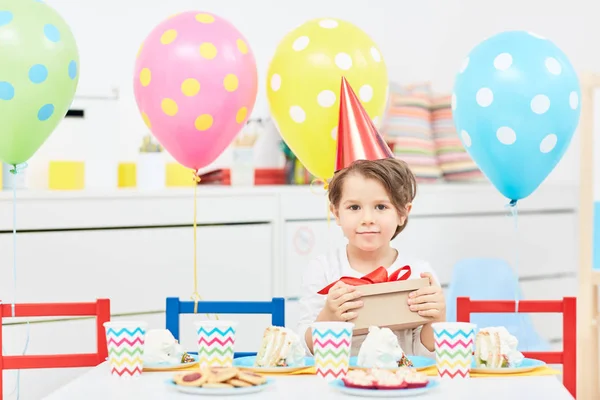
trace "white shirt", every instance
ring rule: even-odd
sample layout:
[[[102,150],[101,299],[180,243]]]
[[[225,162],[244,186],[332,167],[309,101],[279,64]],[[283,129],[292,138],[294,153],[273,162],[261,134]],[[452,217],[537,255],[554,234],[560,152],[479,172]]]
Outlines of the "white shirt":
[[[351,267],[348,259],[345,245],[324,256],[319,257],[310,262],[303,275],[301,295],[299,302],[300,318],[298,325],[298,333],[307,351],[310,351],[304,340],[306,331],[315,320],[325,305],[327,296],[318,294],[321,289],[344,276],[349,276],[359,278],[365,275],[355,270]],[[430,357],[435,357],[435,353],[430,351],[422,344],[420,339],[421,327],[413,329],[394,330],[400,345],[406,354]],[[406,257],[399,252],[397,259],[386,271],[390,274],[406,265],[410,265],[411,269],[410,279],[420,278],[420,273],[427,272],[432,274],[435,280],[440,282],[428,263],[421,260]],[[353,336],[352,343],[351,355],[356,356],[367,334]]]

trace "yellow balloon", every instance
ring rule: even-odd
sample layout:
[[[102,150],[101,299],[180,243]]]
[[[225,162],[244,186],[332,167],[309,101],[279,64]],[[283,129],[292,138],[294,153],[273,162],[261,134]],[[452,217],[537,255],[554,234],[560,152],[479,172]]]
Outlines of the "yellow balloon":
[[[285,142],[311,174],[325,180],[333,177],[336,153],[341,81],[344,75],[359,98],[364,108],[377,126],[385,110],[388,92],[388,77],[387,68],[379,49],[369,36],[356,26],[341,19],[312,19],[286,35],[280,43],[269,66],[266,84],[270,111]]]

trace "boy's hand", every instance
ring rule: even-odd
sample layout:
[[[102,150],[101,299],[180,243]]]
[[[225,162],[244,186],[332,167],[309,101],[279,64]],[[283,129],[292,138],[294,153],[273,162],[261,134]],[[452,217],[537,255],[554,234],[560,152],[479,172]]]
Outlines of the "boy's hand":
[[[328,294],[324,311],[327,311],[322,317],[329,320],[346,322],[352,320],[358,316],[357,312],[353,311],[363,306],[363,301],[358,300],[362,295],[355,286],[349,285],[340,281],[331,287]]]
[[[430,273],[420,273],[421,278],[429,278],[430,286],[422,288],[410,293],[408,301],[409,307],[411,311],[417,311],[419,315],[433,318],[434,322],[443,322],[446,318],[446,309],[445,298],[442,289]]]

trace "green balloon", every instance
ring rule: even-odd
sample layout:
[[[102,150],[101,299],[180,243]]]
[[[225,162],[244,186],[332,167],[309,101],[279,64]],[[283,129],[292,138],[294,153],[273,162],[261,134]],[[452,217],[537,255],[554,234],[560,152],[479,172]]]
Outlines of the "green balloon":
[[[24,163],[32,157],[64,118],[72,102],[79,80],[79,56],[77,46],[71,30],[59,14],[52,8],[41,1],[31,0],[0,0],[0,160],[12,165]]]

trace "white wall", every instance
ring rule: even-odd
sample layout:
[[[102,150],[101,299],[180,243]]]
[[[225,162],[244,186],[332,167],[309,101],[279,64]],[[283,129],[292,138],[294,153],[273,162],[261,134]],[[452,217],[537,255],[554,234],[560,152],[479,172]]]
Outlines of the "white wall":
[[[119,114],[111,117],[119,119],[118,153],[114,156],[121,160],[134,160],[140,136],[146,131],[138,114],[132,92],[132,74],[135,56],[143,39],[160,21],[176,12],[191,10],[206,10],[216,13],[229,20],[245,34],[257,58],[261,87],[253,116],[267,116],[268,110],[263,83],[268,63],[280,39],[296,26],[311,18],[331,16],[351,21],[369,33],[382,49],[392,80],[404,83],[431,79],[437,92],[451,91],[455,72],[470,49],[487,36],[509,29],[524,29],[536,32],[552,40],[565,51],[578,71],[600,71],[600,55],[595,50],[595,38],[600,37],[600,27],[593,26],[600,7],[587,0],[576,0],[566,3],[560,0],[506,0],[501,2],[476,0],[376,0],[307,0],[303,2],[268,0],[174,0],[166,2],[139,0],[107,0],[93,2],[89,0],[48,0],[63,16],[73,29],[80,49],[82,68],[79,96],[106,95],[114,86],[120,89]],[[568,154],[549,179],[555,182],[576,182],[578,177],[578,140],[576,137]],[[117,135],[110,129],[102,129],[96,125],[87,128],[101,135]]]

